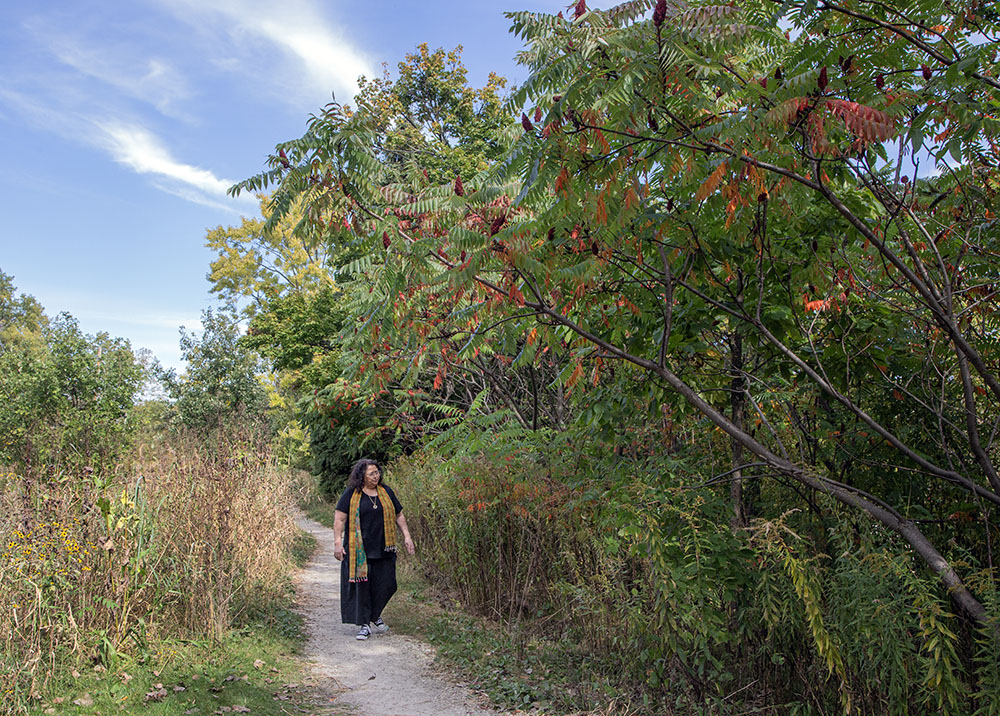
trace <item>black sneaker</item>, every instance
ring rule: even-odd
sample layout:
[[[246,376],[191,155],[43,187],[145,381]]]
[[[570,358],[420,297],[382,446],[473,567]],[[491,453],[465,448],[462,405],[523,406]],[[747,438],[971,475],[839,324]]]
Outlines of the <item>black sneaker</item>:
[[[368,624],[361,626],[359,631],[355,638],[358,640],[367,640],[371,634]]]
[[[381,617],[373,622],[374,627],[374,631],[378,633],[385,633],[389,631],[389,626],[385,623]]]

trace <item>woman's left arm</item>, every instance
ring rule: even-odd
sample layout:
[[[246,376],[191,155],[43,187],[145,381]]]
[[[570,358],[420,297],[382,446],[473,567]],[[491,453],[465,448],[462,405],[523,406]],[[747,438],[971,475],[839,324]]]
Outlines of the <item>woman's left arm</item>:
[[[410,555],[414,554],[415,550],[414,544],[409,532],[405,516],[402,512],[397,514],[396,523],[403,535],[405,548]]]

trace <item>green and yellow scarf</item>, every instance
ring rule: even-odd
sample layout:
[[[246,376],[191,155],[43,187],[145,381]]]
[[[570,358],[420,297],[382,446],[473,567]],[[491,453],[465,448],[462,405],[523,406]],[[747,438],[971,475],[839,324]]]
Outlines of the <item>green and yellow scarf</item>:
[[[363,582],[368,580],[368,570],[366,554],[363,543],[360,521],[360,508],[363,491],[359,489],[351,496],[349,518],[349,528],[351,536],[349,547],[349,582]],[[396,552],[396,514],[394,506],[385,489],[382,485],[377,485],[377,498],[382,508],[383,514],[385,541],[385,551]]]

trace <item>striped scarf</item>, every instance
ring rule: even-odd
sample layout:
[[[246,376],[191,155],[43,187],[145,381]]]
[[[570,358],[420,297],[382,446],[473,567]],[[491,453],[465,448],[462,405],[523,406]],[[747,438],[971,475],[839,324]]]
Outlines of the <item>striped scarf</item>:
[[[366,553],[363,543],[360,521],[360,505],[363,492],[359,489],[351,496],[349,518],[349,527],[351,538],[349,546],[349,582],[363,582],[368,580],[368,569]],[[377,499],[382,507],[385,541],[385,551],[396,552],[396,535],[395,526],[396,514],[394,506],[385,489],[382,485],[377,485]]]

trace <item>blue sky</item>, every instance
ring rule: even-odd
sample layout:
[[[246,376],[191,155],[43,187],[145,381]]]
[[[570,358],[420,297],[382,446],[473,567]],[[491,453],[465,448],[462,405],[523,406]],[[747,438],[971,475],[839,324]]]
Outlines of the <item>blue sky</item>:
[[[240,215],[257,215],[254,200],[227,198],[225,188],[263,168],[264,159],[276,143],[302,134],[307,116],[331,99],[350,100],[358,74],[380,75],[383,61],[392,67],[420,41],[449,49],[461,43],[472,84],[481,85],[491,69],[520,82],[526,73],[512,61],[520,45],[509,32],[503,10],[525,9],[555,12],[568,3],[555,0],[513,0],[498,2],[303,0],[44,0],[0,3],[0,270],[13,275],[18,290],[35,296],[52,316],[64,310],[76,316],[87,333],[106,331],[152,351],[165,365],[179,367],[178,326],[197,329],[201,309],[213,303],[205,277],[212,254],[203,246],[206,228],[239,223]]]

